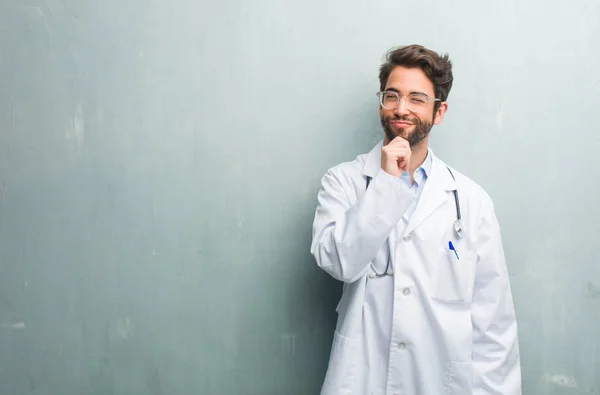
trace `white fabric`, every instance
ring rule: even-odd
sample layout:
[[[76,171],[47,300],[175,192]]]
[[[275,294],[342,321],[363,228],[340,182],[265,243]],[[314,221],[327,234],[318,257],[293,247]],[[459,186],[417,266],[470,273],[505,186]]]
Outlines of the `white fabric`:
[[[521,395],[521,375],[516,321],[500,232],[491,199],[479,185],[453,169],[455,182],[443,162],[430,151],[431,169],[415,211],[408,222],[401,219],[417,198],[405,184],[380,169],[381,142],[369,153],[330,169],[322,180],[314,223],[311,251],[320,267],[344,284],[344,292],[337,308],[339,314],[328,368],[321,395],[438,395],[442,394],[479,395]],[[459,191],[464,239],[457,239],[453,230],[456,213],[453,189]],[[389,248],[386,242],[388,236],[392,247],[393,276],[371,277],[371,262],[379,274],[385,270]],[[450,240],[455,246],[458,256],[447,247]],[[366,176],[373,177],[369,187],[365,192]]]

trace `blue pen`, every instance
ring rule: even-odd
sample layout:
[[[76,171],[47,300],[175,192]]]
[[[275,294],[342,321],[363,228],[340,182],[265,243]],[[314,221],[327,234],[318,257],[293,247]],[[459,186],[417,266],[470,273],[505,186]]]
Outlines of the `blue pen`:
[[[449,241],[449,250],[454,251],[455,254],[457,259],[459,259],[459,257],[457,252],[451,241]]]

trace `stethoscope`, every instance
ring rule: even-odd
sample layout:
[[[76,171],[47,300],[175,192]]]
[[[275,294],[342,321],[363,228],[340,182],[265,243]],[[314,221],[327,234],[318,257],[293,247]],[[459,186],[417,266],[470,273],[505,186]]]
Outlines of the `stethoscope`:
[[[463,230],[461,221],[462,219],[460,207],[459,197],[457,189],[454,189],[453,192],[455,202],[456,210],[456,219],[453,224],[453,229],[455,234],[458,239],[463,239]],[[381,274],[376,271],[372,264],[371,265],[373,272],[372,277],[381,277],[393,274],[389,269],[391,265],[391,247],[390,249],[390,253],[385,271]],[[366,185],[367,190],[371,181],[371,177],[367,176]],[[455,182],[456,182],[455,176],[448,166],[447,169]]]

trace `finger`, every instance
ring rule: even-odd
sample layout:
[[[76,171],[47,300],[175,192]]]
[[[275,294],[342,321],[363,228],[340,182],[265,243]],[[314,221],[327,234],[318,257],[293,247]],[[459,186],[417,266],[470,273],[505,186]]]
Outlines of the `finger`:
[[[392,150],[388,151],[387,155],[396,158],[404,158],[408,160],[409,160],[411,156],[411,152],[408,150],[401,148],[400,149]]]

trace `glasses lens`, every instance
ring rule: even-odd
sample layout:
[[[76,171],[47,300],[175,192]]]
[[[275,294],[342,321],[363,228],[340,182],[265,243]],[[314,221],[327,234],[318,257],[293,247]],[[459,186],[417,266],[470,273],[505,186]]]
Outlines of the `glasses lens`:
[[[408,106],[411,110],[415,111],[419,111],[423,110],[426,106],[428,101],[426,97],[422,95],[418,94],[412,94],[407,97],[408,102]]]
[[[399,102],[399,95],[395,92],[383,92],[380,96],[380,101],[382,106],[387,109],[392,109],[397,107]]]

